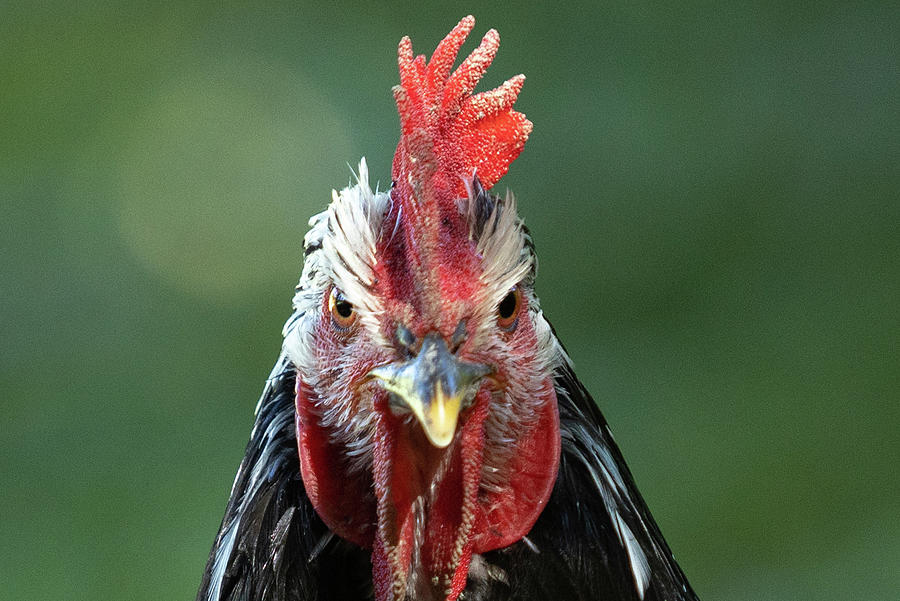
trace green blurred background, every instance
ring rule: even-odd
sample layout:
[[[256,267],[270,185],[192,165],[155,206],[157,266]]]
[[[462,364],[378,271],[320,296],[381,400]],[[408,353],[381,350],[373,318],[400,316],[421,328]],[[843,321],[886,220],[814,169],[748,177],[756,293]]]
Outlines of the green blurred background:
[[[188,3],[150,7],[68,2],[0,3],[0,451],[0,598],[21,600],[192,599],[250,429],[255,402],[276,355],[301,261],[301,242],[309,216],[322,209],[363,154],[384,188],[398,133],[390,87],[397,81],[394,51],[404,33],[425,53],[468,11],[478,18],[475,37],[496,26],[505,40],[486,85],[524,71],[529,77],[518,105],[536,125],[528,146],[499,187],[514,189],[542,259],[537,290],[588,387],[599,400],[651,508],[698,593],[707,600],[897,599],[900,588],[900,468],[898,381],[900,208],[900,11],[895,3],[809,3],[806,8],[738,2],[523,5],[510,8],[441,2],[392,5],[266,3],[255,7]]]

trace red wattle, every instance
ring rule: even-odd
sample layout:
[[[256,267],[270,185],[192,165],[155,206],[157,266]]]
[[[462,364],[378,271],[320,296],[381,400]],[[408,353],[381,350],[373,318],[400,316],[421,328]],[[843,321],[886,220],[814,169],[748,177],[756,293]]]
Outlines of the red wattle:
[[[429,513],[423,554],[428,570],[432,576],[437,576],[446,594],[447,601],[454,601],[465,586],[472,549],[472,535],[478,514],[478,499],[483,461],[484,435],[484,422],[487,417],[491,395],[486,389],[476,396],[475,404],[462,426],[449,469],[441,482]]]
[[[410,457],[399,449],[397,431],[402,425],[399,419],[390,413],[382,400],[380,410],[376,410],[376,430],[373,463],[373,476],[377,502],[377,522],[372,560],[373,564],[373,579],[376,601],[389,601],[395,598],[394,591],[399,592],[405,590],[413,546],[413,527],[414,523],[413,506],[416,494],[411,485],[411,478],[395,477],[395,474],[411,474]]]
[[[516,454],[508,468],[509,480],[500,492],[485,492],[479,500],[479,506],[482,511],[473,538],[473,552],[480,553],[508,546],[519,540],[530,531],[549,499],[558,475],[560,452],[559,416],[555,392],[552,381],[547,379],[542,397],[537,422],[516,442]]]
[[[449,449],[450,457],[443,456],[448,450],[434,448],[428,443],[417,424],[411,427],[392,415],[386,407],[378,412],[375,442],[374,477],[378,500],[378,525],[373,556],[373,573],[377,601],[387,601],[394,598],[393,590],[406,591],[414,545],[419,544],[420,569],[424,571],[417,580],[417,585],[430,588],[429,593],[413,592],[455,601],[465,586],[472,549],[471,535],[479,514],[478,503],[484,440],[483,425],[488,412],[490,393],[478,394],[475,406],[464,417],[457,439]],[[417,499],[427,499],[423,509],[424,530],[420,541],[414,539]]]
[[[296,414],[295,418],[301,473],[306,492],[318,514],[328,527],[340,537],[365,548],[371,547],[374,533],[372,516],[375,512],[375,504],[372,492],[372,483],[367,473],[353,478],[348,477],[346,467],[341,464],[344,453],[332,443],[328,434],[321,426],[311,398],[311,392],[297,377],[295,402]]]

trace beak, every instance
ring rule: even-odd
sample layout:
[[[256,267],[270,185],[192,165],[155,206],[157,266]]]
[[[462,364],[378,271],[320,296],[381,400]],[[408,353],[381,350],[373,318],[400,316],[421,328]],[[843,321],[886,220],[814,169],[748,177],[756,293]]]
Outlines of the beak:
[[[459,414],[465,399],[479,381],[492,370],[486,365],[461,361],[449,351],[445,342],[439,334],[432,332],[425,336],[419,353],[407,361],[389,364],[374,369],[367,375],[378,380],[383,388],[397,397],[410,409],[422,426],[429,440],[435,447],[446,448],[454,437]]]

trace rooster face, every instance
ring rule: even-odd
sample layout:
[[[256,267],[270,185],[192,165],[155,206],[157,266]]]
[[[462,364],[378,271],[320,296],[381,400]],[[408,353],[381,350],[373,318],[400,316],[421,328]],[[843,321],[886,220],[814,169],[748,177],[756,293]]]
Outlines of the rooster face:
[[[326,215],[314,221],[305,245],[324,251],[310,255],[294,304],[315,319],[296,319],[286,327],[286,348],[298,370],[297,427],[303,480],[317,512],[337,535],[372,550],[377,599],[401,598],[408,592],[424,599],[454,598],[465,584],[470,555],[505,546],[523,537],[535,522],[552,488],[558,467],[559,435],[552,375],[559,352],[532,290],[535,263],[531,241],[517,216],[513,199],[492,197],[475,177],[468,182],[466,196],[439,208],[435,231],[424,230],[420,219],[404,219],[403,202],[369,190],[367,168],[362,162],[357,184],[336,195]],[[428,238],[442,241],[429,247]]]

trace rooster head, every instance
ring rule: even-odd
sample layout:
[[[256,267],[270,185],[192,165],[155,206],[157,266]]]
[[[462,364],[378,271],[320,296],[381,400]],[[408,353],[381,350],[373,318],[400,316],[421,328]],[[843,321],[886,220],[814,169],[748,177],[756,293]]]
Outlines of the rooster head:
[[[313,219],[305,242],[307,258],[294,301],[297,311],[285,330],[285,350],[297,368],[296,425],[304,488],[321,518],[339,537],[372,550],[373,582],[377,601],[413,598],[454,601],[465,586],[472,555],[509,545],[527,535],[547,501],[558,473],[560,445],[559,424],[552,374],[560,353],[532,289],[535,267],[533,247],[510,195],[500,199],[489,191],[522,150],[532,124],[512,107],[525,79],[520,74],[492,91],[472,93],[497,51],[500,37],[493,29],[455,71],[451,68],[475,20],[466,16],[438,46],[430,60],[414,55],[407,37],[399,45],[400,85],[393,89],[400,116],[401,136],[393,162],[391,190],[381,193],[370,190],[366,163],[361,161],[356,184],[334,195],[329,210]]]

